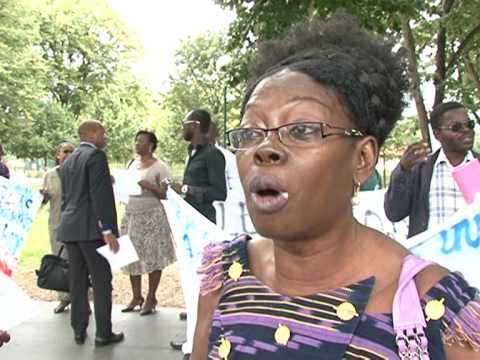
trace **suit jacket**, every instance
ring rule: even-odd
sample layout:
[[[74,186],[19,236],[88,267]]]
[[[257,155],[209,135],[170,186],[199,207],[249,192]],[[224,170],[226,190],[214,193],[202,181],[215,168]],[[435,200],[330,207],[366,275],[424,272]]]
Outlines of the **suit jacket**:
[[[106,155],[103,151],[89,144],[82,143],[64,163],[62,174],[62,181],[63,199],[61,220],[58,232],[58,239],[63,242],[73,242],[97,240],[102,238],[102,231],[109,230],[118,236],[117,218],[114,198],[111,178]]]
[[[429,205],[429,198],[430,188],[434,165],[441,150],[438,150],[425,161],[413,167],[410,172],[403,171],[399,163],[391,175],[390,182],[384,200],[384,207],[386,215],[389,220],[394,222],[399,221],[409,216],[409,224],[408,237],[411,237],[426,230],[428,226],[430,212]],[[479,153],[473,152],[474,157],[479,159]]]

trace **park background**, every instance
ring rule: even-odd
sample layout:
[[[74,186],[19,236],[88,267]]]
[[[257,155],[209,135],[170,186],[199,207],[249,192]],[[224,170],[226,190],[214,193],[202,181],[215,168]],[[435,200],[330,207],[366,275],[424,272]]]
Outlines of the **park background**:
[[[53,157],[56,145],[65,140],[77,143],[76,128],[83,118],[96,118],[103,122],[108,132],[108,154],[112,168],[123,168],[134,156],[134,134],[141,129],[154,130],[160,140],[156,155],[170,165],[177,180],[182,180],[186,144],[181,137],[181,120],[191,108],[203,107],[211,112],[222,134],[219,142],[224,144],[224,131],[238,125],[241,98],[248,81],[248,66],[258,41],[271,39],[284,33],[292,23],[327,17],[340,9],[354,15],[364,27],[391,38],[405,50],[411,91],[405,101],[408,105],[404,115],[385,144],[377,168],[388,184],[389,174],[407,145],[428,135],[427,123],[428,113],[434,105],[447,100],[464,102],[476,122],[480,94],[480,0],[278,0],[274,1],[256,0],[180,0],[176,1],[120,0],[0,0],[0,141],[7,153],[6,160],[15,179],[40,189],[45,171],[54,165]],[[35,299],[54,300],[55,294],[36,288],[34,271],[43,255],[49,252],[47,224],[48,209],[41,208],[13,277]],[[159,289],[160,306],[184,306],[178,279],[178,266],[174,264],[165,270]],[[127,303],[130,295],[127,275],[114,273],[114,302]],[[124,210],[119,206],[119,219]]]

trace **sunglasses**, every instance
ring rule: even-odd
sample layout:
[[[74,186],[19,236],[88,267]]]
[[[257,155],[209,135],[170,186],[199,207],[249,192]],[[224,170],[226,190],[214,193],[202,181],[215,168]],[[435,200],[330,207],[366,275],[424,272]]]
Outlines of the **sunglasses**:
[[[194,120],[187,120],[183,122],[182,125],[183,127],[187,126],[191,124],[200,124],[200,121]]]
[[[460,132],[465,129],[468,129],[473,130],[475,126],[475,121],[473,120],[469,120],[465,122],[458,121],[454,122],[448,126],[439,127],[440,129],[444,129],[449,130],[453,132]]]

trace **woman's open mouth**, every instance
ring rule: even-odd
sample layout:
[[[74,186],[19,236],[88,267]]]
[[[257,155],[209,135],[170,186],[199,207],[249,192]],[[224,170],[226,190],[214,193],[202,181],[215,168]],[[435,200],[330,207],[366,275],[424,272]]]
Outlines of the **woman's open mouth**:
[[[249,191],[251,198],[253,207],[261,212],[269,213],[273,213],[278,211],[288,204],[288,193],[278,179],[272,176],[256,176],[251,180],[249,187]]]

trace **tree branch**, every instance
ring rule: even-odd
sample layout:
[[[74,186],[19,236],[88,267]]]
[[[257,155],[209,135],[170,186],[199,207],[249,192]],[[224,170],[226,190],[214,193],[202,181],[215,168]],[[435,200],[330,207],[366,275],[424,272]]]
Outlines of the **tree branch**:
[[[450,72],[455,64],[461,56],[463,52],[471,42],[474,38],[477,33],[480,33],[480,23],[479,23],[468,33],[459,46],[456,51],[454,52],[450,58],[446,67],[446,73]]]
[[[435,87],[435,91],[434,106],[442,102],[444,97],[444,81],[446,77],[446,68],[445,64],[446,60],[446,29],[444,25],[440,21],[440,26],[437,34],[437,38],[436,43],[437,51],[435,55],[435,59],[436,69],[433,78],[433,82]],[[441,17],[443,18],[447,16],[452,8],[454,4],[455,0],[442,0],[442,12]]]
[[[480,76],[475,67],[475,66],[470,58],[471,57],[465,56],[465,63],[467,71],[471,79],[474,83],[477,90],[478,97],[480,98]]]
[[[405,48],[407,49],[408,63],[408,70],[410,81],[410,90],[415,101],[417,113],[423,140],[429,143],[429,139],[427,123],[427,114],[420,86],[420,81],[418,71],[418,67],[417,56],[415,50],[415,41],[412,30],[410,26],[409,19],[404,15],[400,15],[400,21],[405,43]]]

